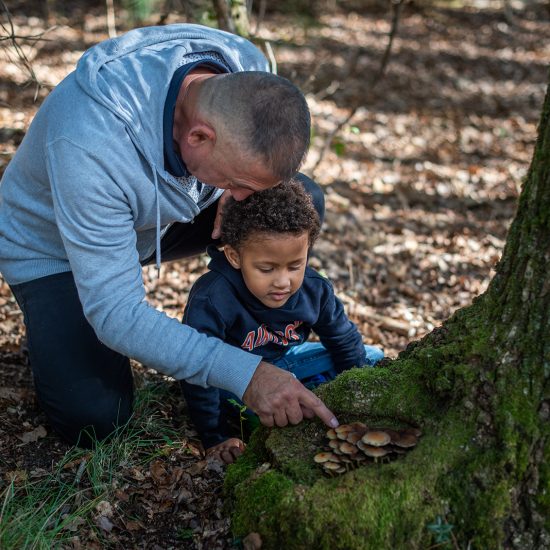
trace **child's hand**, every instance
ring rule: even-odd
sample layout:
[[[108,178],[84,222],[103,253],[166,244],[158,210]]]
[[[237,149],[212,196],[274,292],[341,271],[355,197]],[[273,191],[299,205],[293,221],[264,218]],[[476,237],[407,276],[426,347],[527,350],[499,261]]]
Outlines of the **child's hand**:
[[[237,438],[230,438],[214,446],[207,449],[206,454],[207,456],[215,456],[226,464],[231,464],[242,454],[246,446],[243,441]]]

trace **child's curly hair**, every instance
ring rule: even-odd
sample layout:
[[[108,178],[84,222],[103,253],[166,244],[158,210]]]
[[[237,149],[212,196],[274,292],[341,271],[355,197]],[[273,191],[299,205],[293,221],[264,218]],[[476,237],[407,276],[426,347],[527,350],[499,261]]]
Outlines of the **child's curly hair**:
[[[297,181],[292,180],[267,190],[254,193],[242,201],[236,201],[230,198],[224,206],[221,231],[221,242],[237,249],[248,239],[257,233],[277,234],[284,233],[300,234],[304,231],[308,233],[310,249],[319,235],[320,227],[319,216],[313,204],[311,197]]]

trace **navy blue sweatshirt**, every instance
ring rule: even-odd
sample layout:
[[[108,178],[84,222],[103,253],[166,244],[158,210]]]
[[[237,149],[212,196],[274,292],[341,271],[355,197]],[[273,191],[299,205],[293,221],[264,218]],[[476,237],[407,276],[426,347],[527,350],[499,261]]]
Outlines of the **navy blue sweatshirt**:
[[[240,271],[229,264],[224,253],[212,246],[207,250],[211,258],[208,272],[199,278],[192,287],[182,321],[205,335],[218,337],[227,343],[262,357],[268,362],[274,363],[283,357],[290,348],[305,343],[312,330],[317,334],[322,344],[329,352],[338,372],[365,365],[366,358],[361,336],[356,327],[346,316],[342,303],[335,295],[331,282],[307,266],[302,287],[281,308],[268,308],[249,291],[245,284]],[[182,386],[191,417],[206,448],[226,440],[219,406],[219,391],[215,388],[204,388],[184,382]]]

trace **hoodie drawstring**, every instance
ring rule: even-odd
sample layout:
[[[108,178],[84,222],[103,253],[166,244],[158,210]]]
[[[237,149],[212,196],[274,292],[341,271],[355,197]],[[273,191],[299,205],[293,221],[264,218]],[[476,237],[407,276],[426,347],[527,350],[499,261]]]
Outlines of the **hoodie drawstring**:
[[[161,257],[161,231],[160,208],[160,202],[158,184],[158,177],[157,173],[156,166],[153,166],[154,182],[155,191],[156,213],[156,257],[157,279],[160,279]]]

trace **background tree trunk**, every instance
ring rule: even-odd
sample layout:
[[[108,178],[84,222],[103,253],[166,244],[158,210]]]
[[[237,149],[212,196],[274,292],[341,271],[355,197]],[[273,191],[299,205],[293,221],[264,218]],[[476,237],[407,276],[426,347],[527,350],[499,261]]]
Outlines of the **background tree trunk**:
[[[250,30],[247,6],[246,0],[182,0],[184,11],[189,21],[202,24],[216,24],[222,30],[228,31],[245,37],[249,36]]]
[[[323,444],[325,429],[318,421],[282,430],[256,432],[243,458],[227,472],[226,487],[234,502],[233,529],[238,536],[254,531],[260,533],[266,548],[425,548],[447,540],[457,548],[503,549],[541,549],[550,547],[550,301],[550,96],[547,91],[534,155],[496,276],[484,294],[418,343],[413,343],[394,361],[385,361],[377,368],[348,371],[318,391],[342,422],[361,420],[372,426],[416,426],[424,432],[417,447],[401,459],[358,468],[334,479],[325,477],[311,459]]]

